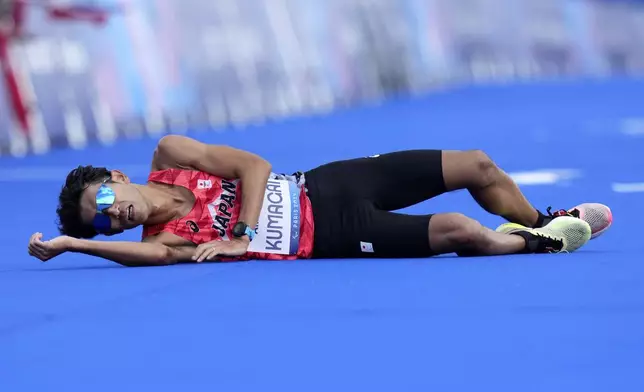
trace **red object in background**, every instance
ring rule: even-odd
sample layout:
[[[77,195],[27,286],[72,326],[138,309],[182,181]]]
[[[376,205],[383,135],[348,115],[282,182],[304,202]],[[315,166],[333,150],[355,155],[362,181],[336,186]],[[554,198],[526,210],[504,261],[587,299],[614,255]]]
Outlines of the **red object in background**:
[[[107,20],[109,15],[107,11],[94,7],[78,5],[80,6],[51,6],[47,7],[47,11],[51,19],[59,20],[82,21],[86,21],[98,24],[104,24]]]
[[[9,51],[9,45],[12,39],[20,38],[24,37],[24,28],[26,9],[27,5],[34,5],[43,6],[52,20],[63,21],[72,21],[89,22],[101,25],[105,23],[112,11],[96,7],[80,5],[60,6],[51,6],[44,3],[33,3],[27,0],[8,0],[14,4],[10,16],[13,21],[10,31],[0,31],[0,65],[10,103],[15,117],[19,124],[22,131],[29,134],[30,128],[28,118],[28,109],[23,98],[21,90],[14,70],[12,66]]]
[[[14,0],[13,3],[13,8],[12,17],[14,22],[13,25],[13,31],[11,36],[22,36],[22,28],[24,25],[25,12],[26,8],[26,4],[25,0]]]
[[[0,65],[4,79],[5,85],[14,114],[23,132],[29,133],[28,110],[24,102],[15,72],[12,67],[11,61],[8,48],[10,38],[3,34],[0,34]]]

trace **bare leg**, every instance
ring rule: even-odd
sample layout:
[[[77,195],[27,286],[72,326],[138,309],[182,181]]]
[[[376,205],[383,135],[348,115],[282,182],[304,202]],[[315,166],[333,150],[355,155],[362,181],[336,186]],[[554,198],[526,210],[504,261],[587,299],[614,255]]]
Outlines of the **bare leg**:
[[[432,251],[439,254],[452,253],[467,256],[501,255],[522,253],[526,248],[526,240],[519,235],[505,234],[498,233],[483,226],[478,222],[461,214],[454,213],[432,215],[429,226],[429,240]]]
[[[490,213],[500,216],[509,221],[531,227],[541,224],[543,217],[528,201],[514,181],[502,170],[482,151],[476,150],[472,151],[442,151],[443,178],[448,191],[460,189],[467,189],[480,206]]]

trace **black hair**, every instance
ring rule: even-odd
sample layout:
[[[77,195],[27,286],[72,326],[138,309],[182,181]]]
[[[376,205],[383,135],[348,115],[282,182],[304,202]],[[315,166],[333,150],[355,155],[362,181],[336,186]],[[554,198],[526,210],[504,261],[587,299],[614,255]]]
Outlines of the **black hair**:
[[[61,234],[77,238],[83,238],[87,239],[95,237],[98,233],[91,225],[84,224],[81,217],[80,199],[84,190],[91,185],[101,183],[111,178],[111,172],[107,169],[103,167],[94,167],[89,165],[87,166],[80,166],[72,170],[67,176],[65,184],[62,188],[59,197],[59,204],[56,211],[58,216],[58,228]]]

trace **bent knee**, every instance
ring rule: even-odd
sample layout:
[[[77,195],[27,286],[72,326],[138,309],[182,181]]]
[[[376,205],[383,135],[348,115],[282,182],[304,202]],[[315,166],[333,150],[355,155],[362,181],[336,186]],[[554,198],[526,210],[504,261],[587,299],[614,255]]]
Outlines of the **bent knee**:
[[[452,225],[446,235],[451,243],[466,248],[477,243],[479,243],[483,235],[483,228],[481,224],[475,220],[467,217],[461,214],[451,214],[450,220],[452,221]]]
[[[464,215],[459,213],[448,213],[435,215],[430,222],[430,240],[433,248],[439,248],[433,250],[444,252],[452,252],[469,249],[475,247],[484,239],[484,228],[479,222]]]
[[[482,150],[474,150],[466,152],[468,156],[473,176],[472,179],[473,185],[484,187],[489,186],[490,184],[494,183],[497,178],[499,173],[499,169],[495,162]]]
[[[448,189],[479,188],[487,187],[495,183],[498,179],[501,172],[499,168],[491,158],[486,153],[481,150],[469,150],[467,151],[449,152],[444,155],[443,168],[444,178]]]

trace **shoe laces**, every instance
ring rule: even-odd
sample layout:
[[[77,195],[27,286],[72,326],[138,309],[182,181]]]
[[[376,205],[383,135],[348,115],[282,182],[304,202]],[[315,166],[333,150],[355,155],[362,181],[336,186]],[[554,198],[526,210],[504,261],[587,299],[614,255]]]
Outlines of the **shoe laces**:
[[[532,233],[541,238],[542,242],[542,248],[545,252],[550,253],[560,253],[563,246],[563,241],[543,232],[536,231]]]
[[[580,217],[579,210],[575,209],[568,211],[564,209],[561,209],[554,212],[552,212],[552,208],[550,205],[547,209],[547,211],[548,215],[553,218],[564,216],[568,216],[578,218]]]

